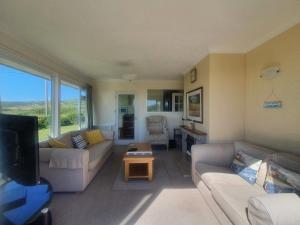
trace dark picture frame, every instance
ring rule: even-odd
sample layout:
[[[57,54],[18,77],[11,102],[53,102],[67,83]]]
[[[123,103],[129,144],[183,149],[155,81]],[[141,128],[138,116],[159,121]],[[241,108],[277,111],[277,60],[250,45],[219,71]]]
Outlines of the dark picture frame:
[[[190,82],[193,83],[197,80],[197,69],[195,66],[191,71],[190,78]]]
[[[186,93],[186,119],[191,121],[199,123],[203,123],[203,87],[201,87],[190,91]]]

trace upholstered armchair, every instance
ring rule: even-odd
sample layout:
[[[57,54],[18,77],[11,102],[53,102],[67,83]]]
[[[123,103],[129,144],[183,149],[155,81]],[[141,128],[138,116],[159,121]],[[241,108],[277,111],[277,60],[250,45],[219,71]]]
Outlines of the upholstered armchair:
[[[168,151],[169,145],[169,139],[168,134],[167,121],[166,117],[158,115],[154,115],[156,116],[150,116],[146,118],[147,132],[146,140],[151,144],[161,144],[166,145]]]

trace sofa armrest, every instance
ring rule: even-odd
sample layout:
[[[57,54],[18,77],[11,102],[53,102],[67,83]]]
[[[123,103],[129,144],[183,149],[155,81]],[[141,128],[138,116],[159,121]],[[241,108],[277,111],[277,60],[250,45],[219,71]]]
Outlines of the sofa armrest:
[[[199,162],[205,163],[218,166],[229,166],[232,162],[234,155],[234,149],[233,144],[201,144],[197,145],[193,145],[192,148],[192,165],[194,169],[196,163]]]
[[[168,139],[169,137],[169,131],[167,127],[164,127],[163,130],[163,132]]]
[[[252,225],[262,225],[266,224],[275,225],[289,225],[300,224],[300,197],[293,193],[278,193],[276,194],[270,194],[261,196],[251,197],[248,201],[248,216],[249,220]]]
[[[49,168],[71,169],[79,169],[86,168],[88,167],[89,159],[89,152],[88,150],[74,149],[58,149],[54,148],[51,154],[51,156],[49,164]]]
[[[51,158],[51,155],[53,151],[56,148],[39,148],[39,161],[42,162],[49,162]]]

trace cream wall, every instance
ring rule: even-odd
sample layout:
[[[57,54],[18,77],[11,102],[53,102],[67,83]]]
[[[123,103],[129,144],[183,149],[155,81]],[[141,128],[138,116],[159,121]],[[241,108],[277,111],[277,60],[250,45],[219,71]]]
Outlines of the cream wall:
[[[204,120],[202,124],[195,123],[195,128],[208,133],[208,143],[230,142],[244,138],[244,108],[245,86],[245,58],[244,54],[210,54],[196,65],[198,74],[196,82],[192,83],[190,81],[190,72],[184,76],[184,89],[185,93],[189,91],[202,86],[203,88],[203,116]]]
[[[246,126],[246,139],[253,142],[278,149],[296,152],[300,152],[300,23],[294,27],[253,50],[246,54],[247,71],[246,92],[246,112],[245,116]],[[272,81],[264,80],[259,77],[261,69],[274,64],[280,65],[281,74],[273,80],[274,90],[277,96],[282,100],[283,106],[281,109],[264,109],[262,105],[266,98],[271,93]]]
[[[121,92],[134,92],[136,95],[136,121],[138,126],[136,131],[137,137],[137,141],[143,141],[145,137],[146,125],[145,118],[150,115],[164,115],[167,117],[170,137],[171,139],[173,136],[173,129],[178,126],[182,124],[182,112],[157,112],[147,113],[147,106],[146,102],[147,98],[147,89],[170,89],[183,90],[183,81],[165,81],[159,80],[155,81],[147,80],[126,81],[122,80],[109,80],[107,81],[99,81],[95,86],[94,94],[96,103],[95,108],[96,119],[95,124],[100,126],[107,125],[111,125],[115,126],[116,122],[116,93]]]
[[[245,80],[246,76],[245,71],[245,54],[211,54],[209,62],[209,129],[209,139],[210,143],[227,142],[231,142],[234,140],[239,140],[244,139],[244,119],[245,97]]]

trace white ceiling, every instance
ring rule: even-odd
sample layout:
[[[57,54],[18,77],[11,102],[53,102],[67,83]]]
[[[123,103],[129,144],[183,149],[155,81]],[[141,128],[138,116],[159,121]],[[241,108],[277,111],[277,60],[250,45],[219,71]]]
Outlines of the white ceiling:
[[[125,74],[137,74],[139,79],[178,79],[205,55],[209,52],[231,53],[244,52],[256,46],[300,21],[300,0],[126,0],[49,0],[45,1],[37,0],[0,0],[0,25],[1,29],[40,53],[48,56],[86,75],[97,79],[120,78]]]

